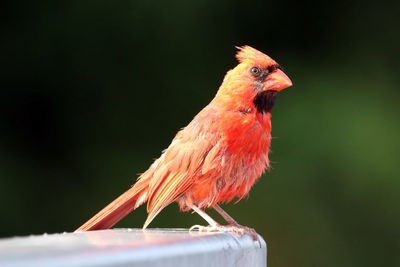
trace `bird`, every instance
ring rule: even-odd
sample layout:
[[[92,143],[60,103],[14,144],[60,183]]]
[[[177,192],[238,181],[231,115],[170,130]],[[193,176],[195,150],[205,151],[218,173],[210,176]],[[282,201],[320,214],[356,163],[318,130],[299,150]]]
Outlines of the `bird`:
[[[251,188],[270,166],[268,154],[271,141],[271,114],[277,94],[281,90],[293,85],[278,63],[265,54],[249,46],[237,47],[236,57],[239,64],[227,72],[220,87],[211,102],[200,111],[187,126],[178,131],[171,143],[144,173],[140,174],[133,186],[77,229],[85,231],[108,229],[112,227],[123,218],[147,201],[148,216],[143,226],[145,230],[152,221],[165,207],[174,202],[178,203],[181,211],[190,211],[195,212],[208,222],[208,226],[194,225],[191,229],[196,228],[200,231],[217,231],[230,232],[241,235],[248,234],[257,241],[258,237],[254,229],[239,224],[219,206],[234,200],[239,201],[248,195]],[[222,226],[204,211],[208,208],[212,208],[218,212],[228,224]]]

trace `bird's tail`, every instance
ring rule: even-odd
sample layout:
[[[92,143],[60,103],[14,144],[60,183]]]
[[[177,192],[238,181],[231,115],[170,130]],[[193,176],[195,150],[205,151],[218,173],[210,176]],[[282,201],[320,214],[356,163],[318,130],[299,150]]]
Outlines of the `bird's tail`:
[[[104,208],[93,217],[84,224],[77,229],[77,231],[80,230],[89,231],[94,230],[109,229],[117,223],[127,215],[138,207],[147,200],[147,193],[148,183],[147,178],[139,181],[130,189],[124,193]]]

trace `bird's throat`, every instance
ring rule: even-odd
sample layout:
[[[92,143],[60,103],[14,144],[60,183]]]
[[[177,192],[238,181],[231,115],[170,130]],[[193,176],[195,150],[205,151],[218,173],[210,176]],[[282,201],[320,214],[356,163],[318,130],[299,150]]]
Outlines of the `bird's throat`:
[[[263,113],[271,112],[275,102],[277,91],[262,91],[257,94],[253,100],[253,102],[258,112]]]

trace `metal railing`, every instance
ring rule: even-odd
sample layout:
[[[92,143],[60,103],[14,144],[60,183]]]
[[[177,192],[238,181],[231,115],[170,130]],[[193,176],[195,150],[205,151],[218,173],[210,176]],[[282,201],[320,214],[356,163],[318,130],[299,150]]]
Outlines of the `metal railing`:
[[[186,229],[149,229],[144,231],[140,229],[115,229],[109,230],[43,235],[0,239],[0,266],[87,266],[144,266],[148,267],[163,266],[172,266],[176,267],[185,266],[197,267],[202,266],[210,267],[215,266],[244,266],[265,267],[267,254],[265,241],[260,236],[261,244],[246,236],[238,237],[229,233],[206,233],[190,232]]]

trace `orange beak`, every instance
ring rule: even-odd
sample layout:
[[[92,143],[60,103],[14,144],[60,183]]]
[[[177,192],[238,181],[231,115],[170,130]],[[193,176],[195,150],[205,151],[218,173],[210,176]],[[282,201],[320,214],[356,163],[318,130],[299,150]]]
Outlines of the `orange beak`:
[[[288,76],[282,71],[278,68],[277,70],[271,73],[267,78],[264,84],[264,91],[272,90],[273,91],[279,91],[288,87],[292,86],[292,83]]]

